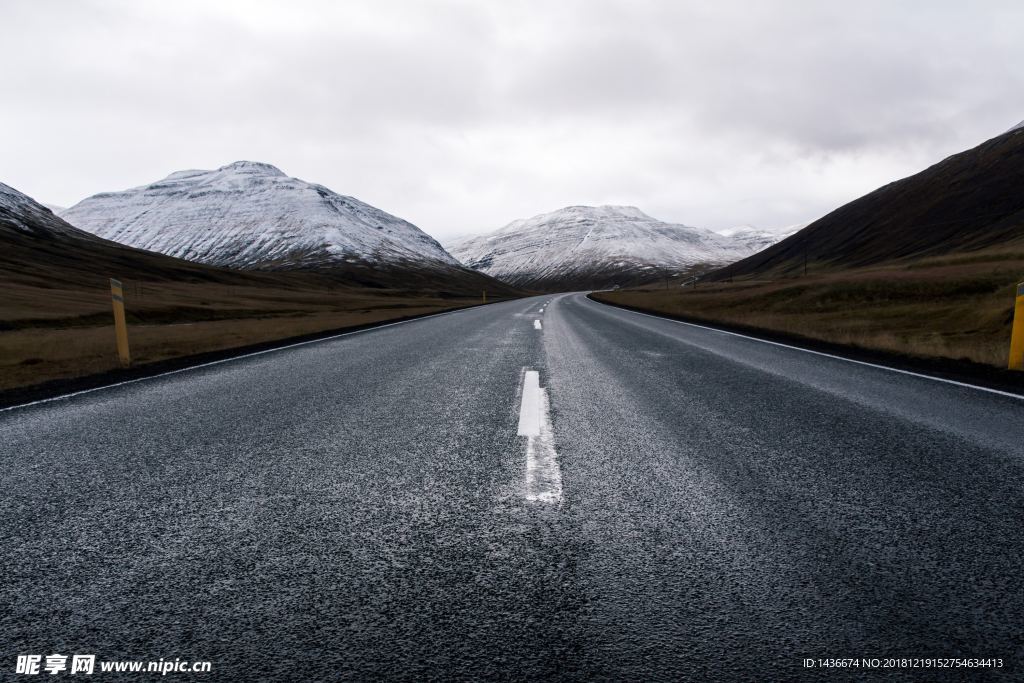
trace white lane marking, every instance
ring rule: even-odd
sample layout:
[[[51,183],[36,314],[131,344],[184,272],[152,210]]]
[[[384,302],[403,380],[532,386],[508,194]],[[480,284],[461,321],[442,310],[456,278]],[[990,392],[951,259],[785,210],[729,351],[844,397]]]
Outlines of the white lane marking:
[[[328,341],[357,334],[371,332],[387,327],[421,321],[426,319],[470,310],[475,307],[452,310],[411,319],[378,325],[359,330],[350,331],[318,339],[310,340],[235,356],[181,368],[161,373],[91,388],[56,396],[7,407],[0,408],[0,413],[52,402],[63,400],[82,395],[113,388],[156,379],[190,371],[284,350]]]
[[[1016,399],[1024,401],[1024,395],[999,390],[940,377],[910,371],[864,361],[857,360],[837,355],[772,341],[739,333],[673,319],[623,308],[591,299],[587,297],[589,301],[622,311],[656,319],[746,339],[770,345],[794,350],[860,365],[944,383]]]
[[[540,320],[534,320],[534,328],[538,330],[542,330],[542,324]]]
[[[525,371],[523,382],[519,420],[517,434],[521,436],[538,436],[540,432],[540,396],[539,375],[538,371]]]
[[[528,501],[547,503],[559,503],[562,497],[562,484],[561,473],[554,444],[553,432],[550,417],[550,408],[547,390],[539,387],[539,375],[537,371],[527,370],[524,374],[518,431],[518,435],[527,437],[526,456],[525,489],[524,495]]]

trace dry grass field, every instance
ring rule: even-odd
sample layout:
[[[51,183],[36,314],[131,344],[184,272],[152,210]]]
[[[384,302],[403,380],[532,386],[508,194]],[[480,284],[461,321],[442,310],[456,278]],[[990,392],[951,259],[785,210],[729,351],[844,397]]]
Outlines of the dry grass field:
[[[124,280],[131,349],[135,365],[268,342],[296,336],[390,320],[477,304],[479,299],[445,297],[382,289],[346,288],[316,278],[282,277],[280,286],[266,278],[253,286],[206,282],[181,282]],[[6,281],[0,303],[0,391],[29,386],[51,380],[75,378],[118,369],[109,292],[99,280],[95,286],[85,287],[78,284],[48,287],[22,281]]]
[[[1024,279],[1024,251],[1011,249],[967,253],[892,265],[814,274],[813,265],[809,276],[759,281],[751,280],[702,284],[696,288],[658,287],[598,293],[595,298],[678,317],[743,326],[810,339],[911,356],[971,361],[996,367],[1006,367],[1016,283]]]

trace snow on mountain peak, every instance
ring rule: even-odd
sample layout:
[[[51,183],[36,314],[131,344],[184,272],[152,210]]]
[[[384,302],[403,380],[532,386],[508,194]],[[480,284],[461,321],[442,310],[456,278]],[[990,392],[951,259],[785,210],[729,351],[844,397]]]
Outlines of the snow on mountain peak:
[[[55,214],[53,210],[19,191],[3,183],[0,183],[0,229],[8,228],[20,233],[44,237],[59,234],[85,236],[85,234],[75,230]]]
[[[808,221],[804,223],[775,228],[760,228],[749,225],[743,225],[724,229],[716,230],[717,234],[727,237],[735,243],[748,251],[748,255],[756,253],[790,236],[810,224]]]
[[[758,232],[767,232],[755,227],[755,226],[744,224],[745,225],[736,226],[729,228],[715,230],[716,233],[725,237],[732,237],[739,234],[746,234]]]
[[[621,205],[602,205],[596,206],[578,205],[574,205],[550,213],[553,214],[566,214],[571,213],[596,217],[603,217],[616,216],[654,220],[635,206]]]
[[[656,221],[653,218],[634,206],[622,205],[605,205],[593,206],[577,205],[558,210],[545,215],[551,216],[564,215],[573,215],[596,219],[630,219],[648,221]]]
[[[412,224],[351,197],[338,194],[323,186],[290,177],[271,164],[249,161],[237,161],[214,170],[180,170],[155,183],[123,191],[97,194],[64,211],[61,216],[77,227],[116,242],[203,263],[236,268],[301,268],[329,266],[333,263],[357,261],[394,264],[401,263],[458,265],[437,242]]]
[[[183,170],[174,172],[165,177],[163,180],[166,181],[183,179],[203,174],[209,173],[209,170],[195,169],[190,169],[188,170]]]
[[[221,167],[217,171],[233,171],[239,173],[246,173],[284,177],[285,175],[281,170],[269,163],[241,160]]]
[[[632,206],[571,206],[526,219],[517,220],[488,235],[466,239],[451,246],[452,253],[466,265],[513,284],[530,287],[595,286],[640,279],[654,279],[665,273],[677,273],[699,264],[725,264],[749,254],[728,238],[704,229],[659,221]]]

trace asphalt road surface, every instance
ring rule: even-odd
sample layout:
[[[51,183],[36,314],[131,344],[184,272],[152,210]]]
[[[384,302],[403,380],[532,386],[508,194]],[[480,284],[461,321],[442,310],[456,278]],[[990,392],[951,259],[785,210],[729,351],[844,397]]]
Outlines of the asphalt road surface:
[[[98,660],[210,660],[210,674],[169,674],[175,680],[502,679],[664,680],[1024,679],[1024,400],[866,366],[604,306],[575,294],[508,302],[343,336],[0,413],[0,641],[3,651],[0,679],[31,680],[14,674],[16,654],[94,653]],[[804,658],[1002,658],[1002,669],[807,669]]]

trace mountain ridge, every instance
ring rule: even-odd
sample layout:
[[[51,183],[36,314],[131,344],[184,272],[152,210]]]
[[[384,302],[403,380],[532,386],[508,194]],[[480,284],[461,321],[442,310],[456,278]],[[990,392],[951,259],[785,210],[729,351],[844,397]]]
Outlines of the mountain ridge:
[[[404,267],[400,264],[389,267],[360,261],[340,263],[324,269],[288,269],[242,270],[196,262],[115,242],[75,227],[40,203],[10,186],[0,183],[0,273],[8,284],[18,281],[46,287],[69,285],[105,288],[109,277],[151,281],[204,282],[295,287],[347,286],[356,288],[437,293],[443,295],[478,295],[484,289],[495,297],[519,295],[515,289],[461,265],[441,264],[437,267]]]
[[[809,224],[809,222],[773,228],[760,228],[750,225],[743,225],[715,231],[719,234],[740,243],[747,249],[749,254],[754,254],[794,234]]]
[[[871,266],[891,261],[901,261],[1024,244],[1024,195],[1019,190],[1024,181],[1024,127],[1018,126],[969,150],[952,155],[913,175],[889,183],[838,208],[769,248],[717,270],[707,277],[713,280],[737,277],[783,276],[800,273],[807,261],[815,271]]]
[[[417,266],[446,269],[460,265],[439,243],[412,224],[350,196],[342,195],[324,186],[290,177],[273,165],[264,162],[237,161],[213,170],[192,169],[176,171],[157,181],[121,191],[97,193],[62,212],[61,217],[81,229],[116,242],[206,264],[248,270],[317,269],[356,261],[387,266]]]
[[[513,221],[491,233],[462,240],[451,245],[452,253],[468,266],[516,286],[538,289],[590,289],[647,282],[681,274],[699,266],[723,264],[747,254],[734,241],[705,229],[659,221],[634,206],[608,205],[593,206],[571,205],[551,212]]]
[[[0,269],[6,281],[27,281],[51,286],[70,283],[86,283],[90,286],[105,287],[108,277],[144,277],[153,280],[234,280],[231,272],[115,243],[74,227],[39,202],[10,186],[0,182]]]

